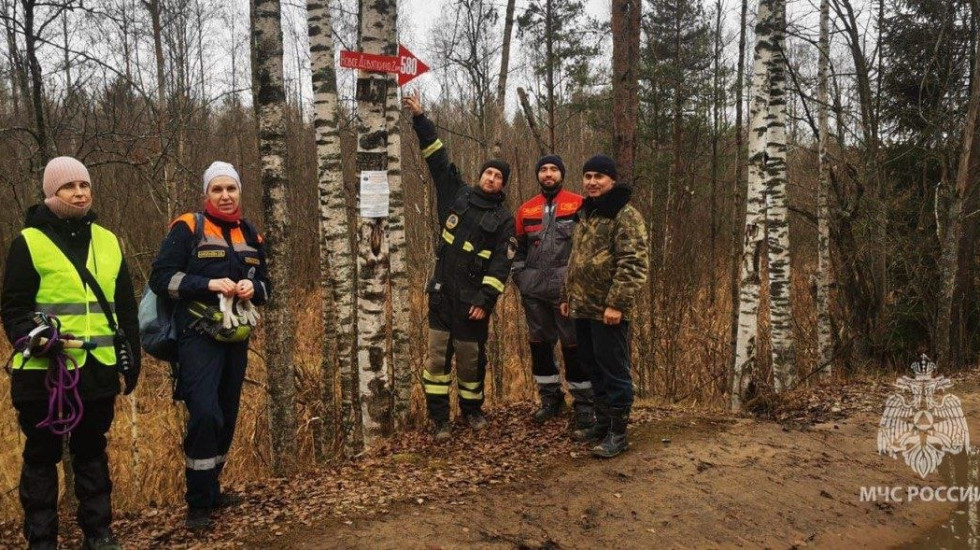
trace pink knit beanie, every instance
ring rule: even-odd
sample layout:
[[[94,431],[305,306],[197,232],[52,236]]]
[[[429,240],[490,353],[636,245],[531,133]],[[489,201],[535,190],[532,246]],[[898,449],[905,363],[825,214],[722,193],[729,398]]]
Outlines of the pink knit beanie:
[[[46,198],[52,197],[64,184],[76,181],[84,181],[91,184],[91,180],[87,169],[81,162],[74,158],[66,156],[52,158],[47,164],[44,171],[43,180],[43,190]]]
[[[85,181],[91,185],[91,179],[87,169],[80,161],[71,157],[63,156],[51,159],[46,166],[43,175],[43,190],[46,198],[44,202],[52,212],[60,218],[80,218],[87,214],[91,206],[91,202],[85,207],[78,207],[62,200],[56,196],[58,190],[67,183],[78,181]]]

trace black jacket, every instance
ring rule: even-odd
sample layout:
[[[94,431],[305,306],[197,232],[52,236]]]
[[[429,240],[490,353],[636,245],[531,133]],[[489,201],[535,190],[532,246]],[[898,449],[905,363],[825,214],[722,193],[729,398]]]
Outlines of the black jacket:
[[[184,214],[173,223],[154,262],[148,285],[159,296],[168,295],[178,302],[176,317],[178,327],[183,330],[192,320],[187,314],[185,305],[187,301],[199,301],[216,306],[218,302],[218,294],[208,289],[208,282],[212,279],[228,278],[236,282],[246,278],[252,280],[255,292],[251,302],[258,306],[264,305],[273,291],[267,277],[267,268],[262,238],[247,221],[227,222],[205,214],[215,232],[202,231],[202,240],[197,243],[194,232],[188,224],[196,224],[193,214]]]
[[[40,276],[35,269],[24,236],[18,235],[11,244],[5,263],[3,286],[0,295],[0,315],[7,338],[12,343],[29,333],[35,326],[31,318],[36,304],[35,298],[40,286]],[[86,261],[91,237],[91,224],[97,219],[93,212],[80,219],[60,219],[42,203],[31,207],[27,212],[25,226],[54,231],[69,248],[69,252],[81,261]],[[127,263],[123,258],[116,282],[114,301],[118,324],[127,335],[133,355],[133,368],[139,373],[141,361],[137,305]],[[90,355],[81,371],[79,389],[83,400],[92,400],[112,396],[119,393],[120,385],[116,369],[100,364]],[[48,393],[44,385],[45,371],[13,369],[10,395],[15,403],[47,399]]]
[[[437,262],[435,274],[428,291],[450,292],[463,302],[480,307],[490,314],[506,283],[516,246],[514,218],[506,207],[504,193],[488,194],[476,186],[469,186],[463,180],[457,167],[449,161],[448,151],[438,138],[433,124],[424,114],[413,117],[413,126],[419,138],[421,148],[436,187],[437,209],[441,228],[437,240]]]

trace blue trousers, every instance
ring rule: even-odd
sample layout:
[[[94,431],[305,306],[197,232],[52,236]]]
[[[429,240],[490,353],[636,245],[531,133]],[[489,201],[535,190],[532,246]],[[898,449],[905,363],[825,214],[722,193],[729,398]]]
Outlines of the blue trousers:
[[[235,343],[220,343],[191,329],[184,331],[180,338],[178,351],[180,367],[177,385],[177,395],[185,402],[189,415],[184,443],[186,486],[185,500],[190,508],[213,508],[220,494],[219,478],[232,442],[236,426],[247,362],[247,342]]]
[[[611,409],[630,410],[633,400],[633,384],[631,376],[631,370],[629,346],[629,322],[624,319],[618,325],[606,325],[602,321],[591,319],[574,319],[578,344],[579,358],[583,368],[590,374],[595,401]]]

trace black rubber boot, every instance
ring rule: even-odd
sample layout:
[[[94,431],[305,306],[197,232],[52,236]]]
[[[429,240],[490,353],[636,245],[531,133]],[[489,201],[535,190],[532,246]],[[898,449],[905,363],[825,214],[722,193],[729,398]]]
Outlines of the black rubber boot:
[[[576,428],[572,434],[572,439],[577,442],[581,442],[589,444],[596,444],[603,440],[609,431],[610,425],[610,418],[608,408],[601,404],[596,403],[594,421],[591,426],[586,426],[582,428]]]
[[[602,458],[611,458],[617,456],[628,449],[627,432],[628,416],[629,412],[628,409],[609,409],[609,429],[606,435],[600,443],[592,448],[592,452],[594,456]]]
[[[58,474],[56,465],[32,465],[25,463],[22,467],[19,489],[19,496],[25,516],[24,520],[23,533],[30,549],[57,549],[58,523]]]
[[[573,398],[573,409],[574,411],[573,430],[589,430],[595,423],[595,411],[593,393],[592,387],[584,388],[570,389],[570,393]]]

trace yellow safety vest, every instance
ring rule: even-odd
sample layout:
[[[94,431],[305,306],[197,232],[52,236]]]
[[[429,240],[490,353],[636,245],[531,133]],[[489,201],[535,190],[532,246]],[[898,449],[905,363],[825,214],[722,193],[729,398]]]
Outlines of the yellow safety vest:
[[[65,349],[66,353],[74,359],[79,367],[84,365],[89,353],[102,364],[109,366],[117,364],[113,340],[113,332],[94,293],[86,286],[72,263],[54,242],[37,228],[25,228],[21,232],[27,244],[34,267],[40,277],[40,284],[35,299],[35,310],[56,316],[61,322],[61,334],[70,333],[77,339],[96,342],[97,346],[94,350]],[[115,296],[115,284],[121,267],[122,253],[116,236],[108,230],[93,223],[86,266],[96,279],[108,300]],[[24,359],[18,354],[13,368],[47,370],[49,361],[47,357]]]

